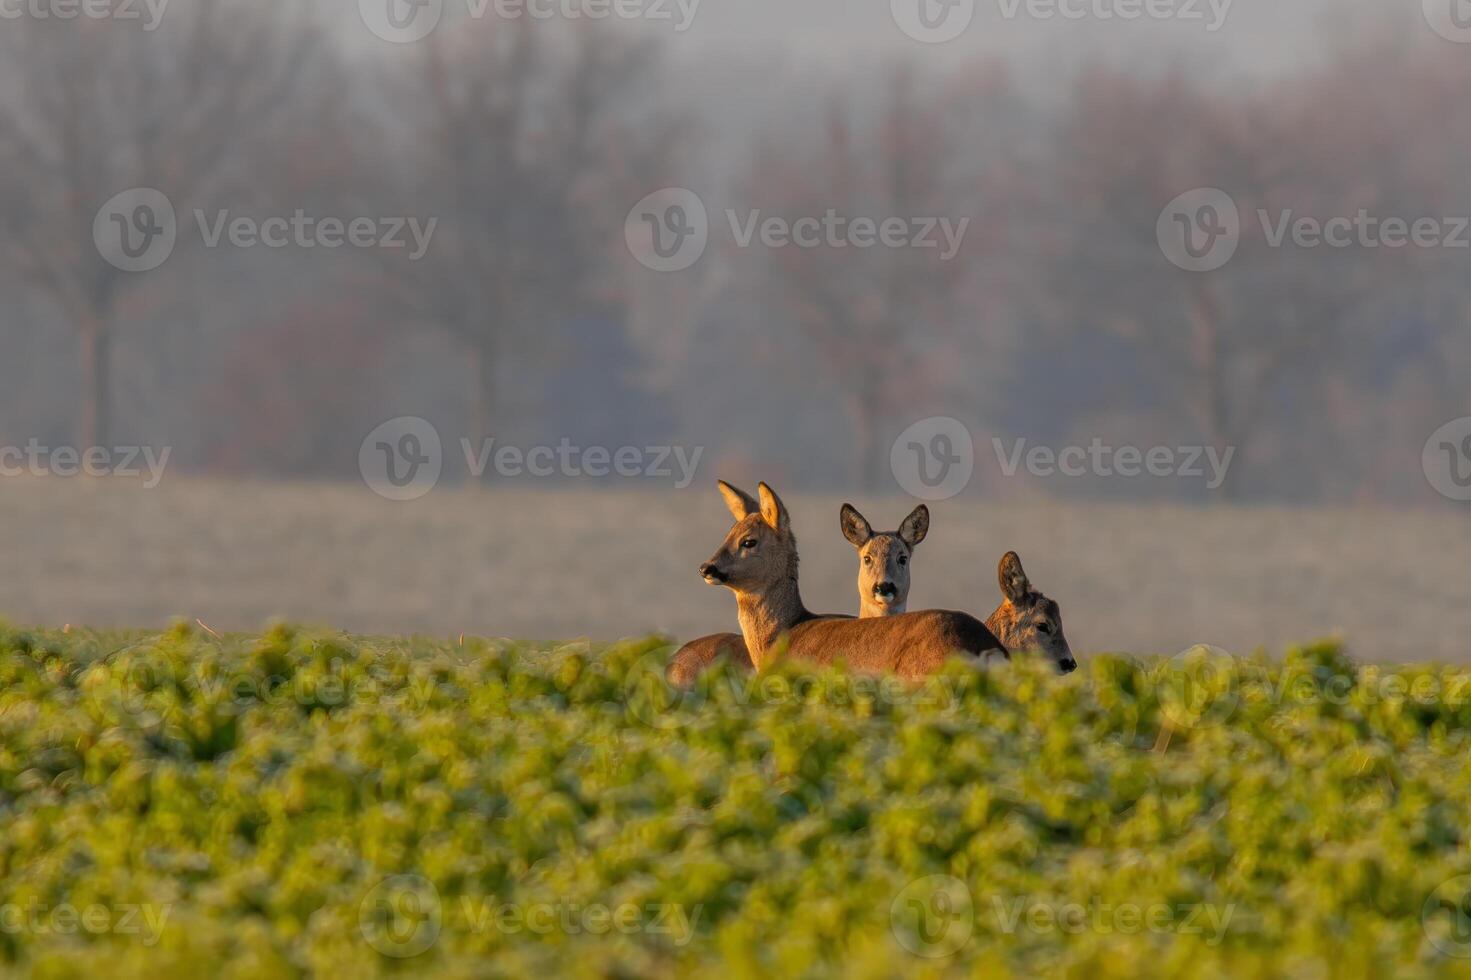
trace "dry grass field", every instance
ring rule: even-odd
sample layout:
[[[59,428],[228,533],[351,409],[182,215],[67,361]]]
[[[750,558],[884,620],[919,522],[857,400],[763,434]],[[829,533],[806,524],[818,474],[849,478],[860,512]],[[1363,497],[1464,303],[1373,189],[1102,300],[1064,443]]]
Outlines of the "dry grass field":
[[[0,484],[0,539],[7,543],[6,573],[0,580],[0,616],[19,624],[149,627],[196,616],[215,630],[257,629],[276,618],[355,631],[602,640],[660,630],[681,638],[736,627],[730,594],[702,584],[694,570],[718,545],[730,522],[710,479],[683,491],[590,491],[445,487],[409,504],[384,501],[360,485],[224,483],[169,477],[156,490],[121,481],[10,479]],[[1471,617],[1465,561],[1471,553],[1471,522],[1447,513],[1035,504],[1003,506],[965,499],[934,504],[932,533],[917,554],[911,608],[949,607],[987,615],[996,604],[995,562],[1007,548],[1019,550],[1035,583],[1060,601],[1075,652],[1171,653],[1206,642],[1239,654],[1337,634],[1361,661],[1470,660]],[[786,494],[802,549],[804,596],[814,610],[856,612],[854,553],[837,530],[838,497]],[[908,510],[910,500],[855,498],[877,528],[892,529]]]

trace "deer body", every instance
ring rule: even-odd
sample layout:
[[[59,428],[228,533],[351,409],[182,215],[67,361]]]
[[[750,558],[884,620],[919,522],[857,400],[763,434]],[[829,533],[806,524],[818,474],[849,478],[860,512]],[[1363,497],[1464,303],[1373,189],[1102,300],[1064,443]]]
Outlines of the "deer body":
[[[799,623],[787,632],[786,656],[825,665],[842,661],[861,673],[891,672],[910,680],[922,679],[939,670],[947,659],[958,654],[989,662],[993,657],[1008,658],[1006,650],[984,623],[963,612],[930,610],[864,621],[817,618]],[[774,642],[761,647],[760,664],[767,663],[778,645]]]

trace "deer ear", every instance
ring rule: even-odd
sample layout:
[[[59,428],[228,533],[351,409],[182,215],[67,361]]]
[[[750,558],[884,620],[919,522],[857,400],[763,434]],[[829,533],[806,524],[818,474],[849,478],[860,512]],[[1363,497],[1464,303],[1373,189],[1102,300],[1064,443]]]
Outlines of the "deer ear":
[[[911,549],[924,540],[928,533],[930,517],[927,505],[921,504],[914,509],[906,518],[898,530],[898,535]]]
[[[840,526],[843,536],[857,548],[862,548],[872,537],[873,532],[869,523],[851,504],[843,503],[840,513]]]
[[[737,522],[760,510],[759,503],[748,494],[721,480],[717,484],[728,508]]]
[[[1004,556],[999,564],[998,577],[1000,588],[1005,598],[1015,604],[1023,603],[1032,592],[1031,584],[1023,568],[1019,556],[1012,550]]]
[[[766,523],[774,530],[784,534],[790,530],[790,519],[787,509],[772,489],[763,482],[758,487],[761,514]]]

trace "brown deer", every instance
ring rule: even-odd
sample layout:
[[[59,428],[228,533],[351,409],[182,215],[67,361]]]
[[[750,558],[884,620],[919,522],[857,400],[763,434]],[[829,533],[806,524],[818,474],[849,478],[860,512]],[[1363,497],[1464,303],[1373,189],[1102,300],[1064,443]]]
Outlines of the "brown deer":
[[[981,661],[1008,657],[1006,649],[984,623],[965,613],[935,610],[868,619],[821,617],[805,609],[798,586],[798,555],[787,508],[764,482],[758,486],[759,503],[722,481],[719,487],[737,521],[718,550],[699,570],[706,583],[728,587],[736,594],[741,633],[753,665],[760,669],[784,649],[787,656],[825,665],[842,659],[859,672],[891,672],[910,680],[934,674],[952,654]]]
[[[840,529],[858,551],[860,562],[857,580],[860,599],[860,618],[876,618],[905,612],[911,584],[911,561],[914,549],[928,535],[929,509],[922,503],[908,515],[897,531],[875,533],[866,519],[850,504],[845,503],[840,512]],[[693,640],[681,647],[671,659],[665,675],[672,685],[687,687],[717,659],[723,656],[739,669],[750,670],[753,665],[742,635],[734,633],[719,633]],[[733,514],[739,519],[759,509],[757,501],[722,481],[719,486]]]
[[[1049,658],[1063,674],[1075,670],[1077,664],[1064,633],[1058,603],[1034,588],[1027,577],[1017,553],[1011,550],[1002,558],[998,568],[998,578],[1003,597],[1002,603],[985,622],[987,626],[1009,651],[1036,651]]]
[[[927,536],[929,525],[929,510],[923,503],[914,509],[895,532],[873,532],[867,520],[850,504],[844,503],[840,512],[840,525],[843,535],[858,551],[860,562],[858,585],[860,600],[860,619],[902,614],[906,611],[911,579],[910,561],[915,547]]]

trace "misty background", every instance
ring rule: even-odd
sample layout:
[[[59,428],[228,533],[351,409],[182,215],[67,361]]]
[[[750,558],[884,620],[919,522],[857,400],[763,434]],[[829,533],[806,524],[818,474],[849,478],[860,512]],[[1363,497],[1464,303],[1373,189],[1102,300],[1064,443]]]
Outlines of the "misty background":
[[[140,20],[5,20],[0,152],[7,302],[0,316],[0,442],[172,446],[176,473],[355,479],[360,440],[382,420],[409,413],[432,420],[448,440],[703,446],[710,471],[755,469],[780,486],[889,488],[888,445],[912,421],[941,413],[964,420],[978,438],[977,495],[1008,492],[989,443],[1237,446],[1226,495],[1247,500],[1436,503],[1417,462],[1426,437],[1468,409],[1467,249],[1273,249],[1250,231],[1230,266],[1208,277],[1175,269],[1154,245],[1154,219],[1173,196],[1197,186],[1227,189],[1248,216],[1260,206],[1326,219],[1359,211],[1407,219],[1471,214],[1470,117],[1463,108],[1471,49],[1436,36],[1416,3],[1232,4],[1219,31],[1197,22],[1009,20],[985,3],[960,39],[938,46],[906,38],[885,3],[699,3],[685,32],[673,21],[465,18],[453,0],[439,29],[420,43],[388,44],[367,29],[354,1],[301,5],[173,0],[151,33]],[[724,212],[821,216],[829,207],[847,215],[971,218],[960,253],[948,262],[913,249],[737,248]],[[426,253],[413,263],[398,249],[205,247],[193,212],[209,215],[438,219]],[[711,247],[689,271],[658,274],[633,261],[622,220],[642,196],[667,185],[691,188],[710,211]],[[179,243],[166,264],[146,274],[120,272],[101,260],[90,235],[96,210],[116,192],[157,187],[178,209]],[[1027,494],[1209,497],[1191,480],[1057,480]]]

